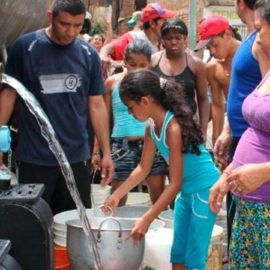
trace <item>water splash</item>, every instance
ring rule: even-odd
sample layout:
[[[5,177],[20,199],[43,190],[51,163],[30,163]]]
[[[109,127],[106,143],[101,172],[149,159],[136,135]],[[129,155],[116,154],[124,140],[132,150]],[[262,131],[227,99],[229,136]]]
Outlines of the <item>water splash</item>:
[[[26,89],[19,81],[12,77],[6,74],[0,74],[0,82],[6,84],[15,89],[24,101],[29,110],[35,117],[40,127],[42,136],[45,138],[48,144],[49,148],[55,156],[60,166],[62,172],[65,178],[67,186],[74,201],[78,210],[80,219],[82,222],[83,229],[85,233],[88,238],[89,244],[89,250],[91,253],[91,246],[95,258],[95,262],[97,270],[102,270],[101,262],[95,237],[92,230],[91,231],[91,226],[87,217],[85,208],[81,201],[77,187],[75,183],[73,172],[65,154],[58,140],[55,132],[47,116],[36,99],[33,94]]]

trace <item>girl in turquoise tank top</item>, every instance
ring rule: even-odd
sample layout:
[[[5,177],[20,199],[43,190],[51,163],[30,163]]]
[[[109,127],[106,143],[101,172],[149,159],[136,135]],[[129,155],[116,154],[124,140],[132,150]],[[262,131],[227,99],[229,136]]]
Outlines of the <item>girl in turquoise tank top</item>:
[[[148,174],[151,169],[156,149],[158,149],[166,161],[169,167],[169,184],[151,208],[135,223],[131,234],[138,242],[147,231],[151,223],[171,202],[175,197],[174,220],[174,234],[171,252],[172,270],[192,269],[205,270],[212,231],[215,222],[216,216],[211,210],[208,202],[209,190],[219,177],[219,173],[210,156],[203,144],[203,137],[200,127],[194,119],[192,111],[185,101],[183,89],[180,84],[161,78],[151,70],[141,69],[129,73],[125,76],[120,85],[120,96],[131,114],[139,121],[148,121],[145,133],[145,141],[140,162],[126,180],[105,202],[105,213],[109,206],[115,211],[122,197],[126,195],[132,188],[140,183]]]
[[[124,72],[111,76],[105,81],[106,91],[104,98],[109,112],[110,114],[112,111],[113,125],[111,137],[111,147],[112,157],[115,167],[115,172],[111,183],[112,191],[116,190],[125,180],[131,172],[137,165],[139,163],[143,144],[146,122],[139,121],[129,114],[128,109],[122,101],[119,94],[119,85],[124,76],[131,71],[140,68],[149,68],[151,57],[151,49],[148,43],[144,40],[136,39],[128,45],[126,49],[124,62],[126,69]],[[145,179],[148,186],[151,199],[153,203],[158,199],[164,188],[165,184],[165,176],[167,172],[167,166],[165,161],[157,151],[152,168],[149,174]],[[128,196],[124,196],[119,205],[124,205]],[[96,145],[94,152],[97,152]]]

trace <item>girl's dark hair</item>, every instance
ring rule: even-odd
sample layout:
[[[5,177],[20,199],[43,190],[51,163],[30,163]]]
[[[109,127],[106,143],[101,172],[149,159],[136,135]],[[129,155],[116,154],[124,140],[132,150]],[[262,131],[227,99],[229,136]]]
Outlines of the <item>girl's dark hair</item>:
[[[135,39],[135,40],[128,44],[125,50],[125,60],[126,58],[127,60],[131,53],[138,54],[142,54],[146,56],[150,61],[151,59],[151,48],[148,42],[144,40],[140,39]]]
[[[181,35],[187,36],[188,34],[188,30],[186,24],[182,20],[178,18],[174,18],[174,19],[167,20],[161,28],[161,36],[163,37],[169,33],[169,32],[178,33],[183,34]]]
[[[199,145],[203,143],[203,137],[199,126],[194,119],[192,110],[187,104],[182,85],[171,80],[161,79],[157,74],[150,70],[146,69],[139,69],[130,72],[122,79],[120,86],[120,96],[131,100],[140,101],[143,96],[149,96],[153,97],[155,101],[163,106],[167,110],[172,111],[181,127],[182,133],[183,147],[182,152],[190,152],[200,154]]]
[[[59,13],[60,11],[64,11],[72,15],[86,14],[86,8],[84,0],[54,0],[51,7],[52,13],[55,18]]]
[[[256,3],[254,8],[259,10],[260,14],[260,15],[270,26],[270,2],[267,0],[258,0]]]

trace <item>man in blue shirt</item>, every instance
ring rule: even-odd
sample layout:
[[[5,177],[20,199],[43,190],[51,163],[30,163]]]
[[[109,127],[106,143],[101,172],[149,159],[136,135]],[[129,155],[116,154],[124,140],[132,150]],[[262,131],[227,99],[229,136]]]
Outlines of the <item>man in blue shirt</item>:
[[[73,170],[76,183],[83,202],[86,207],[90,207],[90,174],[87,161],[90,157],[90,153],[87,126],[89,118],[90,120],[104,156],[101,163],[103,179],[101,183],[105,184],[111,181],[113,170],[113,165],[110,155],[108,119],[106,108],[102,96],[104,89],[100,60],[95,50],[87,43],[81,40],[78,36],[82,28],[86,12],[86,8],[83,0],[54,0],[48,14],[50,24],[48,28],[29,33],[18,38],[13,45],[10,51],[6,68],[6,73],[16,78],[35,96],[48,116]],[[19,123],[18,144],[16,154],[18,162],[18,177],[20,183],[44,183],[46,188],[43,197],[50,205],[54,213],[74,208],[76,208],[67,189],[63,175],[56,159],[49,149],[47,143],[41,134],[37,121],[30,113],[23,101],[19,98]],[[0,125],[6,124],[13,110],[16,98],[16,92],[10,88],[6,88],[1,92],[0,103]]]

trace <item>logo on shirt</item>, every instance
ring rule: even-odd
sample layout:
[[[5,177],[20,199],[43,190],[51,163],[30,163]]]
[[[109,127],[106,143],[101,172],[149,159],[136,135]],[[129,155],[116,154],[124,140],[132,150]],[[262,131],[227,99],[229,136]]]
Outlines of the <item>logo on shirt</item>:
[[[65,86],[71,91],[73,92],[74,90],[78,84],[78,80],[79,80],[78,76],[71,74],[73,75],[70,75],[66,78],[65,82]]]
[[[81,85],[81,78],[79,74],[55,74],[51,75],[42,75],[39,77],[42,88],[42,93],[47,94],[64,93],[73,92],[77,92],[78,87],[82,86]]]

